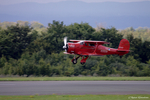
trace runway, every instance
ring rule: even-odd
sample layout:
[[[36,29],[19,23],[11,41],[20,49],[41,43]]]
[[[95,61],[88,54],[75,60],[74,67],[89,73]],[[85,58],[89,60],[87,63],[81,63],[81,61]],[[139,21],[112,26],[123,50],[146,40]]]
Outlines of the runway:
[[[0,82],[0,95],[36,95],[34,94],[43,95],[50,95],[54,94],[61,95],[67,95],[67,94],[71,95],[75,95],[94,94],[150,94],[150,81],[19,81],[9,82],[3,81],[5,82]]]

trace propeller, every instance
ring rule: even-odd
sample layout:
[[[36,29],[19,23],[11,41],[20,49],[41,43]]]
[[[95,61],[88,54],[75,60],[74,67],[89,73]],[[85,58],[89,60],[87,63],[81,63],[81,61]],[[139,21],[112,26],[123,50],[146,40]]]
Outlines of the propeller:
[[[67,41],[67,37],[64,37],[64,43],[63,50],[64,48],[66,52],[68,48]]]

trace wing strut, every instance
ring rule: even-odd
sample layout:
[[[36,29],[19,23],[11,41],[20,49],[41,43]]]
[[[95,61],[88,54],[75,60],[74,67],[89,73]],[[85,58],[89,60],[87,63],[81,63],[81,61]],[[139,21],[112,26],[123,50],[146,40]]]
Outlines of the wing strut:
[[[96,51],[98,47],[98,44],[96,42],[96,47],[93,53],[96,54]]]

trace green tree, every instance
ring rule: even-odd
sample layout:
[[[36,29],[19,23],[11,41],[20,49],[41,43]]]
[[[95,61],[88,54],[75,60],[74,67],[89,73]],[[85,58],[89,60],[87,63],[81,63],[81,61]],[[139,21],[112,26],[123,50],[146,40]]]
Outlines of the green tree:
[[[7,60],[2,54],[2,57],[0,59],[0,68],[4,66],[7,61]]]
[[[142,45],[140,49],[142,49],[139,51],[141,51],[139,56],[140,56],[142,62],[146,63],[146,60],[147,62],[150,58],[150,41],[145,41]]]
[[[24,49],[29,45],[32,40],[32,36],[27,33],[31,32],[32,28],[31,28],[28,26],[19,26],[19,24],[15,25],[17,26],[11,26],[9,27],[5,30],[0,33],[0,48],[1,46],[0,55],[1,53],[0,58],[3,55],[7,57],[7,58],[11,57],[16,59],[20,58],[21,54],[22,54]]]
[[[105,65],[104,61],[100,61],[97,66],[95,71],[97,75],[98,74],[100,76],[107,76],[109,73],[108,68],[109,67]]]
[[[72,24],[68,26],[66,26],[66,34],[63,35],[66,35],[71,39],[88,40],[91,39],[92,34],[93,34],[94,31],[95,33],[95,29],[91,27],[88,23],[84,23],[78,24],[79,23],[76,23]]]
[[[106,41],[112,43],[111,47],[114,48],[118,48],[120,41],[123,37],[123,35],[122,34],[118,34],[118,30],[117,32],[116,28],[112,27],[113,28],[107,29],[101,28],[101,30],[94,33],[92,37],[93,40]]]
[[[34,21],[32,22],[31,23],[31,27],[33,27],[35,29],[43,28],[44,26],[44,25],[38,22]]]

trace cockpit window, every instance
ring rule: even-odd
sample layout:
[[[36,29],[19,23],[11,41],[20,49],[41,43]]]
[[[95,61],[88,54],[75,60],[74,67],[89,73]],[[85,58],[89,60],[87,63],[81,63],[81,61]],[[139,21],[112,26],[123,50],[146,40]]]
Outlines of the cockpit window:
[[[89,44],[89,46],[96,46],[93,44]]]

